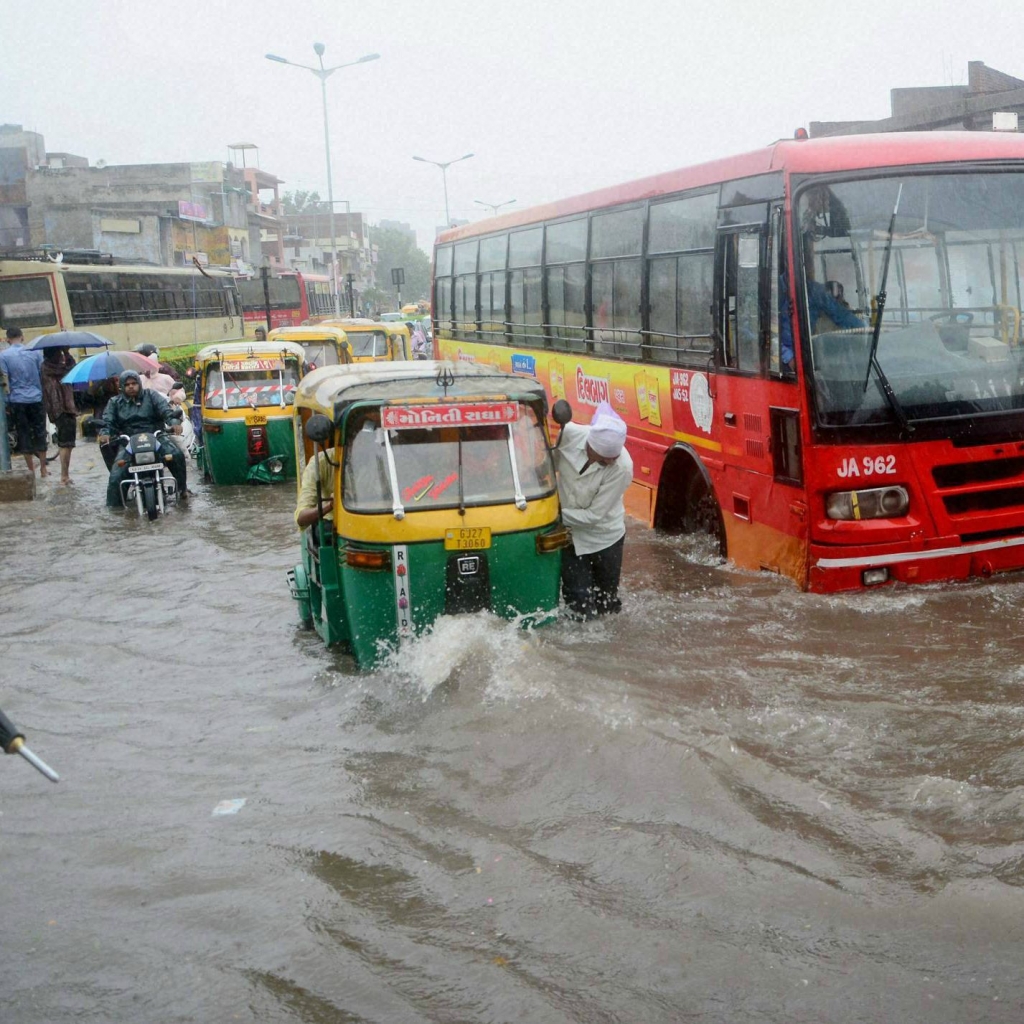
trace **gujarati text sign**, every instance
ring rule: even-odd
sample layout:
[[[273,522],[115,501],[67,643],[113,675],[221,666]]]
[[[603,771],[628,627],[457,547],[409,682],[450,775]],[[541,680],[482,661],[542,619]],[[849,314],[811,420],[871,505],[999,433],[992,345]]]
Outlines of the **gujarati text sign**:
[[[275,358],[249,358],[237,360],[223,360],[222,369],[226,372],[235,372],[253,370],[279,370],[284,368],[283,360]]]
[[[409,406],[385,406],[382,410],[382,426],[387,429],[477,426],[515,423],[519,417],[519,407],[517,402],[488,402],[482,403],[441,404]]]

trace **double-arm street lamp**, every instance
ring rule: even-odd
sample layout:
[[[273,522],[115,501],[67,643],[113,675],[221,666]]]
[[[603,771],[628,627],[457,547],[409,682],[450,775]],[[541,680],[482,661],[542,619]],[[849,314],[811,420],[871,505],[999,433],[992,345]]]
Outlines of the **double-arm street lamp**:
[[[478,200],[473,201],[492,210],[492,215],[496,215],[499,208],[503,206],[512,204],[516,202],[516,198],[511,200],[505,201],[497,204]]]
[[[310,71],[320,79],[322,92],[328,196],[330,207],[332,262],[332,288],[335,316],[340,318],[341,314],[338,275],[338,259],[334,218],[334,206],[326,90],[326,81],[329,76],[340,69],[378,59],[380,55],[375,53],[366,55],[354,61],[330,67],[324,67],[323,56],[325,49],[324,44],[317,42],[313,46],[319,62],[319,68],[293,62],[281,56],[270,54],[265,55],[268,60],[302,68]]]
[[[441,169],[444,189],[445,207],[446,227],[451,227],[451,219],[449,209],[448,195],[446,174],[447,168],[453,164],[472,157],[474,153],[468,153],[458,158],[445,162],[439,162],[423,158],[419,156],[412,156],[414,160],[431,164]]]

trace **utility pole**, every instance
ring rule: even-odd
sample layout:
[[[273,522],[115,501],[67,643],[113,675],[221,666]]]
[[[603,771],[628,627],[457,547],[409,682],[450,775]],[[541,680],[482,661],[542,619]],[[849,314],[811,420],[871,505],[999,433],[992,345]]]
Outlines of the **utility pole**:
[[[351,317],[355,318],[354,291],[354,286],[355,274],[350,272],[346,274],[346,279],[347,291]]]
[[[269,290],[269,260],[265,254],[262,259],[261,268],[261,272],[265,309],[265,315],[268,333],[272,329],[271,322],[271,306]]]

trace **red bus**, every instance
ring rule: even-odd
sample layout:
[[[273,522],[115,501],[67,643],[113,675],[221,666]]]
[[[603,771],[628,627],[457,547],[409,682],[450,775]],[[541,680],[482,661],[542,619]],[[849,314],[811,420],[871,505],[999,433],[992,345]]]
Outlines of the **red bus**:
[[[708,531],[737,567],[786,574],[805,590],[829,592],[883,584],[959,579],[1024,568],[1024,136],[989,132],[919,133],[782,141],[759,151],[657,176],[447,231],[436,242],[433,318],[439,356],[486,363],[543,380],[552,398],[568,397],[580,422],[603,399],[627,420],[635,476],[629,510],[666,531]]]
[[[296,271],[283,271],[268,279],[271,328],[301,325],[311,317],[335,315],[330,276],[307,274]],[[267,301],[261,275],[250,278],[238,278],[237,283],[243,311],[246,336],[253,336],[256,326],[267,326]]]

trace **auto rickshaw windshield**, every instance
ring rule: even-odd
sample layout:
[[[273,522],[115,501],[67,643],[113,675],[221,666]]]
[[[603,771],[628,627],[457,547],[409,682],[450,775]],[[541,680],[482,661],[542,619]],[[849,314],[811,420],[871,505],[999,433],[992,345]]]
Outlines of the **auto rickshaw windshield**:
[[[538,417],[531,408],[525,406],[514,424],[480,426],[390,430],[386,439],[376,410],[361,416],[347,432],[343,480],[343,503],[346,510],[359,513],[389,512],[397,505],[392,480],[397,484],[397,503],[410,512],[434,508],[512,503],[519,497],[531,500],[551,494],[554,488],[553,466]]]
[[[378,358],[387,356],[387,332],[382,330],[360,331],[353,331],[348,334],[349,341],[352,346],[353,356],[357,358],[364,357]]]
[[[207,372],[204,404],[208,407],[225,409],[245,407],[278,406],[289,404],[293,401],[298,378],[298,371],[294,363],[290,362],[281,369],[271,370],[236,370],[222,371],[218,363]]]
[[[306,354],[306,362],[312,366],[319,367],[330,365],[337,365],[339,361],[336,347],[333,340],[317,340],[313,341],[304,341],[300,342]]]

